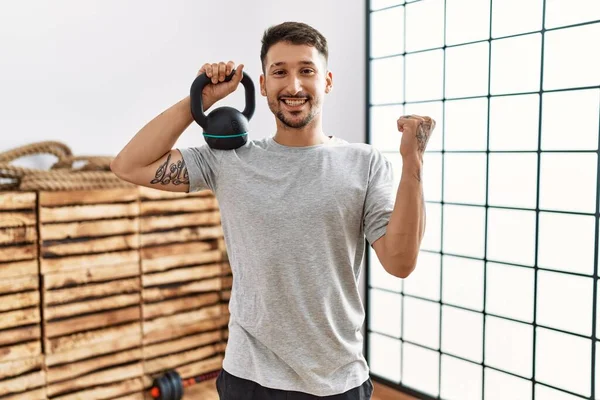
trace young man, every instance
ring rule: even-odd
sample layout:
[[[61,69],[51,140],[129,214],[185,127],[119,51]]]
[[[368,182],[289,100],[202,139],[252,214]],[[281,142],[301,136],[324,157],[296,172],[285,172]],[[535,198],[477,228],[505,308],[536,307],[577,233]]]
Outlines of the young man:
[[[406,278],[414,269],[425,225],[422,179],[423,153],[436,121],[420,116],[400,117],[397,122],[398,130],[403,132],[400,149],[403,165],[400,187],[394,199],[392,166],[372,145],[352,144],[322,131],[322,109],[325,96],[333,89],[333,74],[327,70],[328,51],[326,38],[307,24],[288,22],[266,29],[262,40],[260,90],[274,115],[277,128],[275,135],[266,139],[254,140],[235,150],[214,150],[205,145],[195,148],[171,149],[179,136],[192,122],[189,96],[158,116],[141,129],[113,161],[111,168],[120,178],[136,184],[164,190],[185,192],[211,189],[218,199],[228,254],[234,278],[230,302],[229,337],[222,370],[216,382],[221,400],[268,399],[370,399],[373,389],[368,366],[362,354],[364,311],[357,286],[366,240],[372,245],[385,270],[396,277]],[[240,64],[232,81],[223,82],[236,66],[233,62],[203,65],[198,74],[205,73],[213,81],[202,91],[205,109],[237,89],[244,66]]]

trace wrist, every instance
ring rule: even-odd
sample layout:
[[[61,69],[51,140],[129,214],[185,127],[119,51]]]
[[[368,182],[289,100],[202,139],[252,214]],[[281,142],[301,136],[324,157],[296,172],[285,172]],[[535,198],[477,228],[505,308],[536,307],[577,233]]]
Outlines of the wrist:
[[[402,175],[404,176],[411,177],[415,178],[418,182],[422,182],[423,170],[423,160],[422,156],[416,155],[412,156],[402,156]]]
[[[191,100],[190,96],[186,96],[175,105],[174,108],[176,108],[178,114],[185,114],[185,118],[186,118],[188,123],[192,123],[194,120],[192,115],[191,106]]]
[[[409,154],[402,154],[402,162],[403,167],[406,166],[411,168],[415,168],[416,167],[421,168],[423,165],[423,154],[419,153],[413,153]]]

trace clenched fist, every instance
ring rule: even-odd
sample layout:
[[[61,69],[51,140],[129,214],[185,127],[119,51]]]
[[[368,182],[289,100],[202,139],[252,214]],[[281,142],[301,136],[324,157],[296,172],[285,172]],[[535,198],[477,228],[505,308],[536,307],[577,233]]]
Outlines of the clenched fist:
[[[403,134],[401,139],[400,150],[401,155],[403,158],[410,157],[416,157],[422,161],[426,147],[436,125],[436,121],[427,116],[411,115],[406,116],[401,116],[397,121],[398,130]]]
[[[213,104],[234,92],[243,78],[243,71],[244,65],[242,64],[235,70],[235,74],[230,81],[225,82],[225,78],[231,74],[235,68],[235,64],[232,60],[227,63],[223,62],[215,63],[205,63],[198,72],[197,76],[206,73],[206,77],[210,78],[212,84],[207,84],[202,91],[203,100],[204,104]]]

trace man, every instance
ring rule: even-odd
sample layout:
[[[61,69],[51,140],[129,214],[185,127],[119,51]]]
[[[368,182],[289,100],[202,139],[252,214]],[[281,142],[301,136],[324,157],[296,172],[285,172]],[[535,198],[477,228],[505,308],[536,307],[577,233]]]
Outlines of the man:
[[[373,389],[368,366],[362,354],[364,311],[357,286],[366,240],[372,245],[385,270],[396,277],[406,278],[414,269],[425,226],[425,218],[421,174],[425,147],[436,122],[430,118],[417,116],[401,117],[397,120],[398,131],[403,132],[400,149],[403,165],[400,186],[394,202],[392,166],[379,152],[368,144],[351,144],[337,137],[325,135],[322,128],[322,110],[324,98],[333,88],[333,74],[327,69],[328,51],[326,39],[316,30],[303,23],[286,22],[266,30],[262,39],[260,89],[275,117],[277,129],[273,137],[251,141],[236,150],[214,150],[205,145],[195,148],[171,149],[180,135],[193,121],[188,96],[155,118],[140,130],[115,159],[110,167],[123,179],[136,184],[164,190],[185,192],[211,189],[218,199],[227,249],[234,279],[230,302],[229,336],[222,370],[217,380],[217,388],[221,399],[370,399]],[[206,109],[235,90],[242,78],[243,65],[239,65],[232,81],[223,82],[236,66],[233,62],[203,65],[198,74],[207,73],[212,82],[203,89],[203,103]]]

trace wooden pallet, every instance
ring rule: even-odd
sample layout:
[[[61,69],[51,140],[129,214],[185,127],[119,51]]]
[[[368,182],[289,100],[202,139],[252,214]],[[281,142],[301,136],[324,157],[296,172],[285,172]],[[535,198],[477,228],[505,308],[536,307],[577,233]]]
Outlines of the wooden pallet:
[[[140,218],[142,285],[144,388],[150,387],[153,379],[168,369],[176,369],[183,379],[221,369],[225,346],[224,335],[228,322],[227,309],[223,307],[221,292],[223,284],[222,277],[226,262],[223,237],[217,201],[209,190],[192,194],[169,193],[145,188],[140,191]]]
[[[37,217],[36,209],[37,195],[32,192],[1,192],[0,197],[0,399],[46,399],[45,378],[41,342],[41,328],[39,282],[37,252]]]
[[[141,283],[139,257],[139,202],[137,189],[115,189],[101,191],[39,192],[40,264],[41,268],[45,363],[47,371],[47,395],[49,399],[87,399],[140,398],[143,382],[141,319]]]

